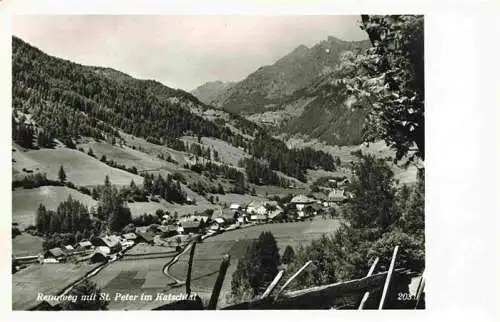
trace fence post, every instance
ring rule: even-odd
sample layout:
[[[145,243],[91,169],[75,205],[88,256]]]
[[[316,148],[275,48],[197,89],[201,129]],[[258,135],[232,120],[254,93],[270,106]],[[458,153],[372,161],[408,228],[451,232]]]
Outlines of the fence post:
[[[276,300],[279,296],[288,285],[308,266],[313,262],[309,260],[309,261],[304,264],[295,274],[290,277],[280,289],[276,295],[275,298]]]
[[[194,255],[195,250],[196,242],[193,242],[191,246],[190,255],[188,264],[188,268],[186,282],[186,293],[188,297],[191,293],[191,286],[190,288],[191,281],[192,267]]]
[[[379,306],[379,310],[383,309],[387,293],[394,268],[396,258],[399,246],[396,246],[394,249],[393,254],[390,265],[387,275],[382,295],[381,300]]]
[[[366,292],[365,292],[358,308],[358,310],[362,310],[364,306],[364,305],[368,298],[370,293],[368,291]],[[374,270],[379,260],[379,258],[377,257],[372,264],[366,277],[370,277],[373,273]]]
[[[421,298],[425,285],[425,277],[424,279],[425,270],[422,274],[417,290],[416,297],[415,309],[417,309],[420,303]]]
[[[215,282],[209,303],[207,309],[210,310],[215,310],[217,305],[220,292],[223,285],[223,283],[227,269],[229,265],[230,259],[230,255],[225,255],[221,263],[219,273]]]
[[[262,299],[263,299],[269,295],[274,289],[283,276],[284,270],[280,270],[271,283],[262,295],[261,298]]]

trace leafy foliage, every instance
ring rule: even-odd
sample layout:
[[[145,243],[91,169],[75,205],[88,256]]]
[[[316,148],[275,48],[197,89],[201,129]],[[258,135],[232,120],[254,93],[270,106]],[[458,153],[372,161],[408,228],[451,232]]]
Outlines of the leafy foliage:
[[[251,158],[253,159],[244,159],[242,163],[245,169],[249,182],[254,183],[260,185],[274,185],[287,187],[290,183],[289,180],[282,178],[272,170],[264,163],[258,160]]]
[[[25,148],[32,148],[34,147],[33,143],[34,141],[35,129],[33,125],[25,123],[23,117],[18,123],[13,115],[12,120],[12,139],[21,146]]]
[[[288,175],[305,182],[305,169],[311,169],[319,167],[329,171],[335,171],[335,161],[333,156],[322,151],[317,151],[310,148],[300,149],[288,149],[286,145],[281,141],[272,137],[268,133],[261,132],[256,137],[248,152],[256,158],[267,160],[271,169],[280,171]]]
[[[155,177],[151,174],[145,173],[144,176],[143,189],[146,194],[158,195],[162,198],[168,201],[177,203],[182,204],[186,203],[187,195],[185,191],[183,191],[179,181],[175,181],[171,175],[167,175],[166,181],[161,175]]]
[[[396,150],[396,161],[407,155],[411,161],[417,158],[424,160],[425,156],[424,125],[424,105],[425,97],[424,74],[424,16],[395,15],[387,16],[373,16],[363,15],[361,28],[368,33],[373,46],[360,55],[350,52],[343,55],[338,70],[340,81],[352,95],[350,102],[351,107],[367,108],[368,114],[365,132],[365,139],[369,140],[384,139],[388,145]]]
[[[43,204],[40,204],[37,210],[35,221],[37,221],[35,225],[38,232],[45,234],[58,233],[71,233],[73,234],[77,232],[91,231],[93,228],[93,224],[86,206],[77,200],[73,200],[71,194],[66,201],[60,203],[56,211],[47,210]]]
[[[353,193],[355,197],[349,205],[349,210],[347,213],[347,218],[352,228],[374,228],[387,229],[396,219],[396,215],[393,208],[395,191],[394,186],[394,176],[392,171],[384,161],[369,155],[363,155],[361,162],[355,164],[354,169],[355,176],[349,186],[349,190]]]
[[[97,212],[96,216],[103,221],[107,222],[109,230],[113,232],[119,232],[128,224],[132,221],[131,213],[129,208],[125,206],[125,200],[116,187],[112,186],[107,175],[106,177],[104,187],[102,188],[97,208]]]
[[[400,250],[396,263],[396,267],[402,267],[418,271],[422,271],[425,265],[424,228],[424,194],[423,173],[419,176],[417,185],[412,188],[404,186],[397,190],[394,183],[393,174],[383,160],[378,160],[373,157],[360,154],[360,161],[354,165],[354,177],[348,189],[354,193],[354,198],[343,208],[344,221],[333,236],[324,236],[307,246],[298,249],[294,260],[288,265],[287,274],[292,274],[309,260],[313,262],[310,268],[298,277],[291,287],[296,288],[303,288],[352,279],[364,277],[375,257],[379,257],[378,271],[387,270],[395,246],[399,245]]]
[[[270,232],[262,232],[257,241],[253,241],[248,247],[244,257],[238,261],[238,265],[232,277],[231,284],[231,294],[236,299],[241,299],[248,296],[253,297],[264,291],[267,286],[273,279],[277,273],[280,260],[279,252],[275,238]]]
[[[289,245],[285,248],[285,250],[282,257],[282,263],[284,264],[288,264],[293,260],[295,256],[295,252],[293,248]]]

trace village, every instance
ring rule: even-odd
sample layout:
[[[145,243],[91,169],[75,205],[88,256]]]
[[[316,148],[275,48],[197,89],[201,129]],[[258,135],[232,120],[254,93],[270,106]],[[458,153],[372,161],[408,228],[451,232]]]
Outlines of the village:
[[[181,252],[188,243],[194,240],[200,240],[225,232],[261,224],[274,223],[296,222],[310,220],[317,215],[323,219],[336,217],[339,213],[341,204],[347,201],[352,197],[344,188],[349,180],[344,180],[335,185],[339,188],[330,189],[328,194],[320,198],[309,195],[300,194],[294,196],[287,202],[272,200],[256,200],[246,204],[232,203],[226,207],[218,206],[217,209],[199,214],[184,215],[179,218],[166,214],[160,218],[161,224],[152,224],[147,226],[135,227],[133,231],[124,232],[120,235],[116,234],[104,235],[81,241],[73,245],[48,249],[44,253],[12,258],[17,271],[31,264],[54,264],[70,262],[87,262],[92,264],[113,262],[122,257],[126,252],[136,245],[141,244],[168,248],[176,252]]]

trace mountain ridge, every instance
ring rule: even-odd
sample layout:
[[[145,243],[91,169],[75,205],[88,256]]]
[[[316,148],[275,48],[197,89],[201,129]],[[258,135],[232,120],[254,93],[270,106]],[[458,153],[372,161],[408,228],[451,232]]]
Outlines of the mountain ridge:
[[[364,114],[358,111],[351,111],[343,104],[347,98],[342,89],[333,85],[335,78],[335,69],[339,61],[341,53],[348,50],[361,50],[367,48],[370,44],[368,40],[356,41],[346,41],[330,36],[325,40],[321,41],[310,47],[300,45],[286,55],[277,60],[271,65],[261,66],[241,81],[234,84],[224,91],[213,93],[213,99],[207,103],[228,111],[242,115],[254,122],[269,129],[276,135],[283,133],[294,134],[298,133],[336,145],[346,145],[358,144],[362,142],[362,126]]]

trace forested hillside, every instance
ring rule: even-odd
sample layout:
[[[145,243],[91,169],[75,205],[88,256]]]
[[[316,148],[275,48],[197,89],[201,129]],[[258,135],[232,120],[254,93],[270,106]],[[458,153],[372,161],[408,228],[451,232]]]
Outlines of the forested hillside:
[[[198,111],[206,111],[212,108],[186,92],[169,88],[156,81],[135,79],[123,73],[107,68],[85,66],[48,55],[18,38],[13,37],[13,87],[12,91],[14,112],[13,119],[14,138],[19,140],[21,145],[31,149],[31,138],[42,133],[42,146],[50,146],[52,139],[57,138],[69,147],[74,147],[74,140],[83,136],[92,137],[98,140],[106,139],[114,142],[120,140],[119,130],[143,138],[152,143],[168,146],[176,150],[185,151],[189,148],[178,138],[187,135],[218,138],[244,150],[267,163],[272,170],[277,170],[304,181],[306,168],[319,167],[331,169],[334,162],[332,156],[320,151],[308,150],[289,150],[284,143],[271,137],[259,126],[237,115],[229,113],[230,122],[223,118],[206,118]],[[24,125],[23,114],[29,114],[40,129],[36,130]],[[23,112],[22,116],[16,116],[19,111]]]
[[[236,83],[230,82],[225,83],[220,81],[213,82],[209,82],[199,86],[190,93],[197,97],[200,101],[204,103],[209,104],[220,95],[232,87]]]
[[[286,133],[291,134],[300,134],[307,138],[314,138],[335,145],[350,145],[362,143],[362,131],[365,113],[348,109],[345,104],[347,97],[344,91],[336,86],[336,70],[343,52],[360,50],[368,47],[368,41],[351,42],[338,39],[334,37],[329,38],[309,48],[302,45],[270,66],[264,66],[255,71],[242,81],[232,85],[225,90],[221,90],[221,86],[215,87],[208,83],[197,88],[193,93],[199,98],[216,97],[210,102],[228,111],[238,113],[259,124],[276,134]],[[211,89],[212,93],[206,93]]]
[[[227,93],[212,102],[229,111],[248,114],[264,111],[277,104],[285,97],[291,95],[296,91],[309,85],[319,76],[330,72],[339,60],[339,56],[342,51],[366,46],[368,42],[353,42],[343,41],[334,37],[329,38],[310,48],[302,45],[297,48],[271,65],[261,67],[242,81],[229,88]]]

